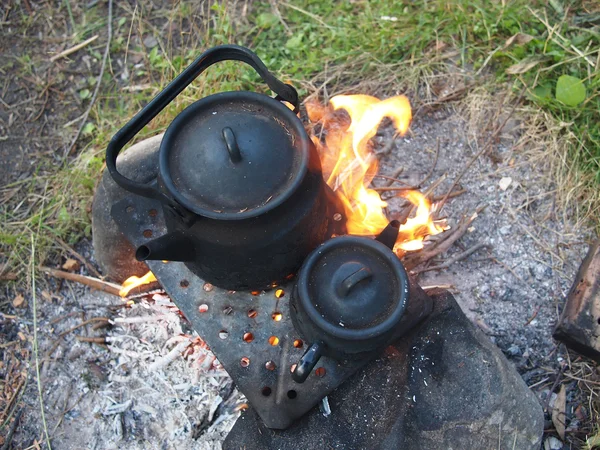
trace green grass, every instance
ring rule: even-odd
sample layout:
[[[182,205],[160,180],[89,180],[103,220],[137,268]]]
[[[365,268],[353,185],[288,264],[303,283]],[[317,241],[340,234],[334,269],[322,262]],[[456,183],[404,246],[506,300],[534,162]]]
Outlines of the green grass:
[[[151,9],[143,2],[135,8],[122,3],[114,14],[111,55],[101,91],[82,139],[80,155],[58,170],[20,183],[19,187],[37,197],[28,217],[14,216],[7,207],[2,210],[0,244],[11,248],[9,264],[23,270],[28,250],[30,232],[40,224],[43,229],[37,247],[42,261],[59,238],[71,244],[90,233],[88,210],[95,184],[100,175],[106,145],[114,133],[161,89],[205,49],[223,43],[237,43],[253,48],[276,75],[296,85],[303,97],[327,84],[327,94],[365,90],[383,95],[398,91],[409,91],[414,105],[429,99],[414,97],[418,87],[437,74],[464,69],[465,76],[493,91],[512,90],[518,93],[525,85],[530,106],[547,112],[554,122],[564,126],[548,128],[569,136],[565,141],[564,150],[583,172],[595,179],[592,190],[600,183],[600,69],[600,10],[596,2],[536,1],[514,0],[482,2],[473,0],[431,0],[420,2],[393,2],[382,0],[343,2],[328,2],[317,0],[291,0],[277,3],[276,9],[267,2],[253,2],[248,14],[226,2],[209,6],[197,6],[197,2],[181,2],[165,10]],[[227,62],[210,68],[136,138],[141,139],[166,128],[175,115],[196,99],[218,91],[246,89],[264,91],[265,87],[251,69],[240,63]],[[106,22],[103,5],[84,10],[66,11],[67,1],[61,6],[61,14],[73,18],[71,27],[78,43],[103,30]],[[585,101],[569,107],[555,97],[556,82],[563,74],[581,79],[586,91]],[[131,35],[155,35],[159,45],[149,50]],[[24,56],[16,65],[30,70],[38,63]],[[123,82],[117,59],[126,62],[130,78]],[[527,34],[527,42],[507,44],[507,40],[518,33]],[[78,92],[83,100],[93,89],[94,79]],[[92,46],[86,50],[91,57],[100,58],[102,49]],[[537,64],[524,71],[523,64],[535,59]],[[123,89],[132,85],[141,86],[139,91],[131,92]],[[131,62],[134,58],[139,62],[136,68]]]

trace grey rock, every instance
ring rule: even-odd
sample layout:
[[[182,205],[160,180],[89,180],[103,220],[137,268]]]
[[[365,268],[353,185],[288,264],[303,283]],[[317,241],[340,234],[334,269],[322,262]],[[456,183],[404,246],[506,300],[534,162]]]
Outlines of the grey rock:
[[[152,48],[157,46],[158,45],[158,41],[157,40],[154,36],[150,35],[143,40],[143,43],[146,48]]]
[[[563,447],[563,443],[557,438],[552,436],[545,439],[544,444],[544,450],[561,450]]]
[[[277,448],[282,450],[304,448],[322,448],[325,441],[328,448],[351,449],[454,449],[511,448],[539,450],[543,433],[544,416],[537,398],[527,387],[514,368],[497,347],[467,319],[451,295],[444,292],[434,296],[434,313],[420,328],[387,349],[385,353],[347,381],[328,397],[332,414],[325,418],[317,406],[287,430],[271,430],[266,428],[252,409],[247,410],[238,420],[223,445],[224,450]]]
[[[511,356],[517,356],[521,354],[521,351],[518,345],[513,344],[507,349],[506,353],[507,353]]]
[[[120,283],[132,275],[141,276],[149,270],[146,264],[135,259],[135,250],[118,228],[111,215],[111,208],[113,204],[128,195],[128,192],[117,185],[106,171],[105,171],[95,193],[92,209],[92,238],[95,257],[104,275],[113,280]],[[122,152],[117,161],[117,168],[125,176],[140,182],[148,182],[156,177],[158,164],[158,151],[163,135],[161,134],[140,142]]]

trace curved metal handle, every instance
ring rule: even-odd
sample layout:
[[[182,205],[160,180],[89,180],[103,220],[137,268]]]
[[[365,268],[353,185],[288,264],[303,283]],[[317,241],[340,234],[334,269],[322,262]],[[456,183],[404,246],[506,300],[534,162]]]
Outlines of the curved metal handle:
[[[363,266],[345,278],[342,282],[338,288],[338,292],[341,297],[347,297],[351,290],[358,284],[364,280],[372,278],[373,274],[371,270],[368,267],[360,265]]]
[[[292,86],[282,82],[269,72],[267,68],[257,55],[247,48],[235,45],[221,45],[208,50],[203,53],[121,129],[113,136],[107,148],[106,155],[106,165],[111,176],[120,187],[139,195],[171,203],[169,199],[157,189],[149,184],[135,182],[119,173],[116,166],[117,156],[126,144],[145,126],[157,115],[200,74],[210,66],[218,62],[226,60],[236,60],[244,62],[253,67],[273,92],[277,93],[276,100],[286,101],[294,106],[294,113],[299,111],[299,101],[297,92]]]
[[[292,379],[298,383],[303,383],[307,378],[310,373],[321,357],[323,352],[324,347],[323,343],[318,342],[311,345],[301,358],[296,367],[292,373]]]

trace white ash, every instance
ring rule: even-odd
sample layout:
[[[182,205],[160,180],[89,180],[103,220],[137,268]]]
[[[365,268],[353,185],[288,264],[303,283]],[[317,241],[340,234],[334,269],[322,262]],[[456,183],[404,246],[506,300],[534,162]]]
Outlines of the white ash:
[[[167,296],[155,294],[151,302],[144,300],[120,311],[120,317],[114,319],[115,327],[107,339],[112,356],[107,384],[99,394],[99,401],[93,413],[102,418],[95,424],[107,438],[97,448],[139,449],[153,442],[157,448],[200,449],[217,449],[239,415],[235,410],[236,404],[243,401],[239,393],[233,392],[232,381],[212,353],[194,331],[184,328],[182,316]],[[219,417],[214,417],[216,411],[225,400],[229,406],[219,409]]]
[[[115,326],[106,334],[107,350],[96,345],[76,341],[73,334],[67,335],[64,347],[60,345],[53,354],[53,362],[47,366],[43,377],[47,419],[49,428],[58,430],[52,436],[53,447],[70,450],[83,448],[140,450],[152,448],[161,449],[218,449],[239,415],[238,409],[245,401],[234,387],[231,379],[200,338],[189,326],[167,295],[154,295],[152,299],[140,301],[126,308],[119,308],[119,313],[110,317]],[[80,297],[73,307],[90,306],[88,313],[94,316],[111,316],[105,309],[110,305],[122,305],[126,302],[106,294],[88,292]],[[57,333],[82,321],[79,315],[58,323],[59,329],[42,328],[44,332]],[[51,334],[43,344],[43,351],[50,348],[55,339]],[[39,428],[40,421],[29,421],[31,428]],[[32,407],[32,413],[37,416],[40,410]],[[92,334],[100,335],[106,332],[100,331]],[[54,308],[62,314],[63,308]]]
[[[480,325],[517,365],[521,372],[543,363],[548,363],[556,344],[550,336],[562,304],[587,249],[586,241],[592,233],[591,228],[579,228],[559,218],[564,214],[555,212],[552,193],[556,188],[540,162],[518,148],[519,131],[516,127],[509,130],[492,150],[479,158],[461,180],[456,189],[467,189],[463,195],[449,200],[443,211],[450,226],[455,225],[462,214],[474,211],[479,205],[488,205],[473,223],[468,233],[445,254],[436,259],[434,266],[479,243],[490,244],[490,253],[481,250],[445,270],[425,272],[419,278],[420,285],[450,285],[461,307],[473,321]],[[390,152],[380,157],[379,174],[392,174],[400,167],[404,168],[399,178],[410,185],[418,184],[431,169],[436,149],[436,140],[440,140],[440,151],[436,168],[423,190],[445,174],[446,178],[435,191],[436,196],[445,194],[454,180],[487,140],[474,128],[469,134],[469,122],[457,112],[449,109],[414,119],[408,136],[397,139]],[[377,147],[384,147],[395,133],[390,125],[379,130]],[[388,200],[390,215],[402,210],[404,200],[398,197]],[[375,184],[384,185],[382,181],[375,179]]]

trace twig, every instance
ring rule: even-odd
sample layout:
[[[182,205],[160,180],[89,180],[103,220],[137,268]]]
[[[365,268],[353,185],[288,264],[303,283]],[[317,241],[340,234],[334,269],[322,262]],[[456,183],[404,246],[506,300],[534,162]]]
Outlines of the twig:
[[[528,326],[537,316],[541,308],[541,305],[538,305],[535,310],[531,317],[530,317],[524,325],[524,326]]]
[[[41,270],[56,278],[64,279],[77,282],[89,286],[93,288],[119,297],[120,286],[115,284],[91,277],[68,272],[47,267],[40,267]]]
[[[433,164],[430,170],[423,180],[421,180],[418,184],[419,187],[422,187],[431,177],[436,169],[440,151],[440,141],[438,136],[436,146],[436,152]]]
[[[400,213],[396,219],[402,224],[404,224],[416,208],[414,204],[411,203],[405,207]],[[446,178],[446,174],[435,181],[423,194],[424,196],[428,197]]]
[[[75,336],[76,339],[81,342],[95,343],[98,344],[106,344],[106,341],[104,337],[93,337],[79,336]]]
[[[87,109],[84,114],[77,132],[70,144],[65,150],[63,157],[64,160],[71,153],[74,148],[76,143],[79,138],[88,118],[92,108],[96,100],[102,81],[110,48],[110,44],[112,37],[112,10],[113,4],[112,0],[108,0],[108,11],[107,34],[107,40],[100,71],[95,89]]]
[[[465,189],[459,189],[461,190],[454,191],[448,195],[446,194],[431,197],[431,201],[434,202],[438,202],[442,200],[447,197],[448,199],[457,197],[467,192],[467,190]]]
[[[496,128],[481,149],[467,164],[455,179],[441,202],[440,210],[443,208],[450,194],[458,184],[461,179],[476,161],[485,153],[486,153],[493,143],[508,121],[512,116],[517,107],[520,103],[526,90],[525,86],[521,91],[520,95],[503,122],[498,126]]]
[[[88,270],[91,274],[100,279],[102,276],[86,259],[67,244],[60,238],[55,238],[56,242],[66,251],[70,253],[84,265]]]
[[[47,445],[49,450],[52,449],[45,416],[43,397],[40,370],[40,366],[37,331],[38,330],[37,317],[37,305],[35,267],[35,242],[34,235],[31,233],[31,259],[30,263],[31,269],[32,299],[34,338],[33,347],[35,359],[35,365],[40,408],[42,423]]]
[[[382,187],[373,187],[369,189],[379,192],[397,191],[416,190],[418,189],[418,186],[409,186],[397,187],[386,186]]]
[[[375,152],[375,156],[385,155],[389,154],[394,146],[397,137],[395,134],[386,144],[383,148]]]
[[[99,36],[100,35],[96,35],[80,43],[55,55],[50,58],[50,62],[53,62],[59,59],[67,56],[83,48],[96,40]]]
[[[419,270],[413,271],[414,273],[418,274],[429,271],[446,269],[453,264],[457,262],[467,258],[474,253],[483,248],[489,245],[485,243],[478,243],[465,251],[449,259],[442,264],[435,266],[430,267]]]
[[[432,285],[422,286],[421,288],[425,291],[429,291],[438,289],[442,289],[446,290],[454,288],[455,286],[451,284],[444,284],[440,285]]]
[[[392,185],[394,181],[396,181],[399,175],[403,172],[404,168],[405,167],[400,167],[396,169],[388,178],[389,181],[384,185],[386,186],[390,186]]]
[[[59,334],[59,337],[62,337],[81,327],[89,324],[95,322],[109,322],[109,318],[105,317],[96,317],[85,321],[79,324],[74,326],[71,328]]]
[[[471,224],[477,217],[480,212],[484,210],[487,204],[476,209],[476,211],[471,215],[463,220],[455,230],[447,235],[444,239],[437,242],[429,248],[415,253],[406,255],[403,259],[403,263],[408,270],[412,270],[414,268],[436,256],[445,252],[459,239],[467,232]]]
[[[395,177],[384,175],[380,175],[378,174],[373,176],[373,178],[379,178],[388,180],[388,182],[387,186],[389,186],[395,182],[406,185],[408,185],[409,184],[399,179],[395,176]],[[401,167],[400,172],[403,170]]]
[[[292,30],[290,28],[284,20],[275,0],[270,0],[271,7],[274,14],[285,29],[288,36],[293,34]]]
[[[24,409],[21,409],[16,415],[13,423],[6,437],[3,445],[1,449],[2,450],[8,450],[11,446],[12,439],[15,432]]]

